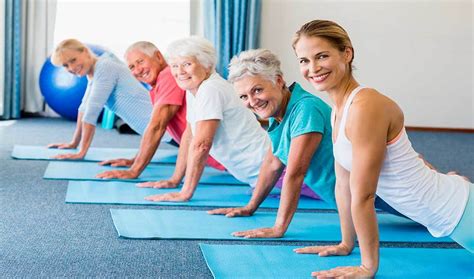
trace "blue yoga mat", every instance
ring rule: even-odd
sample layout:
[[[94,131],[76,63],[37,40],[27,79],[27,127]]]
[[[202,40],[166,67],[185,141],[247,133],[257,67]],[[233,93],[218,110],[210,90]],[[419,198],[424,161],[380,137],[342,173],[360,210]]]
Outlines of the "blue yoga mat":
[[[15,145],[13,149],[11,157],[15,159],[32,160],[58,160],[52,158],[53,156],[68,153],[75,153],[79,151],[76,149],[52,149],[45,146],[37,146]],[[84,159],[78,161],[89,161],[98,162],[106,160],[121,158],[125,158],[129,159],[135,157],[138,151],[137,149],[123,148],[92,148],[89,149],[87,154]],[[172,164],[176,163],[177,156],[178,152],[177,148],[165,143],[161,143],[151,162],[156,163],[165,163]]]
[[[66,200],[67,203],[90,203],[113,204],[152,205],[167,205],[200,206],[233,207],[245,206],[251,198],[251,188],[248,186],[240,186],[234,185],[230,186],[220,185],[199,185],[192,199],[188,202],[178,202],[174,203],[166,202],[152,202],[143,199],[147,196],[177,191],[178,189],[167,189],[137,188],[135,183],[123,182],[70,181],[67,189]],[[302,197],[297,208],[304,209],[333,209],[330,205],[322,201]],[[262,203],[261,207],[268,208],[278,208],[279,204],[279,198],[270,196]],[[276,190],[273,194],[277,194],[280,191]]]
[[[293,250],[297,246],[227,245],[219,245],[199,244],[208,266],[214,277],[219,279],[234,278],[311,278],[311,272],[330,269],[339,266],[360,266],[360,251],[356,248],[350,256],[322,257],[312,254],[296,254]],[[474,255],[463,249],[438,249],[416,248],[380,248],[380,264],[377,278],[474,278]]]
[[[145,210],[111,209],[112,217],[119,236],[127,238],[152,239],[209,239],[230,240],[243,239],[231,236],[231,232],[273,226],[276,216],[276,212],[257,212],[251,217],[228,218],[223,216],[210,215],[203,211],[165,210]],[[275,240],[288,241],[341,241],[339,219],[337,213],[307,213],[297,212],[285,236]],[[378,214],[380,237],[380,241],[399,242],[453,242],[448,238],[433,238],[424,227],[408,219],[387,214]],[[261,239],[247,239],[251,240],[263,240]]]
[[[173,165],[165,165],[151,164],[147,166],[140,176],[136,179],[104,179],[96,178],[96,175],[104,171],[116,169],[125,169],[123,168],[115,168],[108,166],[101,166],[96,163],[90,162],[79,162],[53,161],[49,163],[44,175],[45,179],[79,180],[112,181],[131,181],[135,182],[154,181],[168,179],[172,176],[175,166]],[[220,171],[209,167],[205,167],[204,172],[199,183],[208,184],[230,184],[245,185],[239,181],[227,172]]]

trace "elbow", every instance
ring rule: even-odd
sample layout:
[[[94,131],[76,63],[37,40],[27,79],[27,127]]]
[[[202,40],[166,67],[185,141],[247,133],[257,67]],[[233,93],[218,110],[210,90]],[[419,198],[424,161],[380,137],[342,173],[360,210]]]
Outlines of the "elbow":
[[[376,208],[374,206],[376,196],[375,193],[366,193],[362,194],[352,194],[351,202],[351,206],[353,210],[368,210],[372,208],[372,209]]]
[[[160,122],[150,125],[149,129],[153,134],[164,133],[167,127],[167,123],[163,123],[161,120]]]
[[[203,140],[199,140],[194,143],[192,149],[193,149],[193,153],[197,155],[208,155],[211,149],[212,145],[212,140],[210,139],[201,139]]]
[[[307,169],[302,167],[298,167],[290,170],[288,168],[286,174],[285,172],[285,177],[286,177],[291,180],[304,180],[304,178],[307,172]]]

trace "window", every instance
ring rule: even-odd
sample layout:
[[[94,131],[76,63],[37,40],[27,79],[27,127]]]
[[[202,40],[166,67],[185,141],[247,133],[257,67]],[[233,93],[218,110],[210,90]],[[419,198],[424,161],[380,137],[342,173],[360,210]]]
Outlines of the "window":
[[[55,46],[64,39],[75,38],[85,43],[99,45],[110,50],[121,59],[127,47],[136,41],[143,40],[152,42],[164,53],[169,43],[176,39],[190,35],[190,0],[146,0],[136,1],[98,0],[94,1],[90,0],[83,1],[73,0],[58,0],[57,5],[54,39]]]

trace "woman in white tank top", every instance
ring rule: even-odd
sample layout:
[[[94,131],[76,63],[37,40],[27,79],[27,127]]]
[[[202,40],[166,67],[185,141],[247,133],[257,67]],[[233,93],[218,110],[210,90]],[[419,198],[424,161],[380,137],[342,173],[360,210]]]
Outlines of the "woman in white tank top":
[[[347,255],[351,253],[358,238],[362,261],[361,266],[347,267],[340,267],[327,271],[313,272],[313,276],[337,277],[341,276],[360,277],[371,277],[376,274],[379,264],[379,242],[377,222],[374,206],[374,201],[376,194],[395,209],[411,219],[427,227],[431,234],[436,237],[449,236],[473,253],[474,239],[472,225],[474,213],[474,185],[461,176],[438,173],[425,163],[413,149],[405,131],[403,113],[396,103],[373,89],[361,87],[352,75],[352,64],[354,52],[351,42],[345,30],[333,21],[315,20],[302,26],[296,34],[293,44],[303,76],[319,91],[327,91],[334,104],[332,118],[336,181],[336,198],[341,222],[342,240],[340,244],[331,246],[319,246],[296,249],[296,253],[315,253],[321,256],[336,255]]]

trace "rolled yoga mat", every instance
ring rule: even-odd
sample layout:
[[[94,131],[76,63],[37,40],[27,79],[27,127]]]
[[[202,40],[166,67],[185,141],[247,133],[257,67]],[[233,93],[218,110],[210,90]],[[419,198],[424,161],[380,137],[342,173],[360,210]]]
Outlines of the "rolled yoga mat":
[[[161,194],[178,191],[180,189],[166,189],[138,188],[135,183],[114,181],[110,182],[86,181],[70,181],[67,188],[66,203],[88,203],[111,204],[150,205],[170,205],[193,206],[237,207],[245,206],[250,199],[252,190],[249,186],[227,185],[198,185],[198,186],[191,200],[187,202],[178,202],[174,203],[166,202],[150,202],[143,198],[150,195]],[[298,206],[299,209],[334,209],[334,207],[320,200],[316,200],[305,197],[301,197]],[[266,208],[278,208],[280,199],[274,196],[280,191],[274,190],[270,196],[262,203],[261,207]]]
[[[309,213],[297,212],[283,238],[273,239],[245,239],[232,236],[232,232],[265,227],[272,227],[276,218],[276,212],[256,212],[252,217],[238,217],[230,218],[220,215],[210,215],[205,211],[163,210],[156,210],[110,209],[114,224],[120,237],[144,239],[185,239],[246,240],[313,241],[341,241],[339,219],[337,213]],[[388,214],[377,214],[381,241],[394,242],[452,242],[451,238],[435,238],[430,235],[426,228],[408,219]]]
[[[113,181],[126,181],[139,182],[163,180],[169,179],[173,174],[175,166],[173,165],[165,165],[151,164],[147,166],[140,176],[136,179],[104,179],[96,178],[96,175],[104,171],[125,168],[115,168],[108,166],[101,166],[93,162],[79,162],[57,161],[51,161],[48,165],[43,178],[48,179],[71,180]],[[217,170],[209,167],[205,167],[204,172],[199,183],[208,184],[223,184],[246,185],[239,181],[227,172]]]
[[[15,145],[12,152],[11,157],[15,159],[30,160],[58,160],[51,158],[54,156],[69,153],[77,153],[78,149],[62,149],[48,148],[44,146]],[[134,158],[138,151],[138,149],[123,148],[97,148],[91,147],[84,159],[76,161],[88,161],[97,162],[120,158],[125,158],[129,159]],[[176,163],[178,149],[166,143],[161,143],[154,156],[151,161],[153,163],[163,163],[172,164]]]
[[[326,270],[340,266],[360,266],[360,253],[357,247],[349,256],[320,257],[313,254],[296,254],[293,249],[302,247],[291,246],[247,245],[221,245],[199,244],[208,266],[214,277],[219,279],[236,278],[311,278],[311,271]],[[464,249],[438,249],[416,248],[380,248],[380,263],[376,278],[474,278],[474,255]]]

